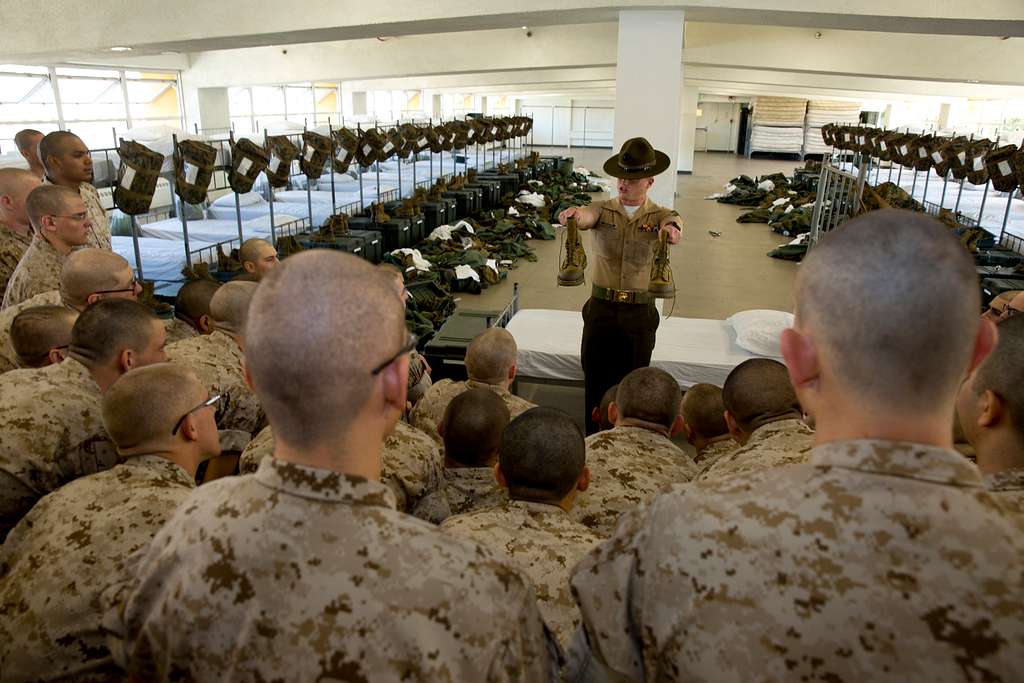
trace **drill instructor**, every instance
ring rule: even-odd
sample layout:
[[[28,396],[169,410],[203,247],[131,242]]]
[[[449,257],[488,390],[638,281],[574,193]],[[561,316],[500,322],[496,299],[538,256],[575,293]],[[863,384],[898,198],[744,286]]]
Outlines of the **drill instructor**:
[[[591,230],[595,262],[592,274],[592,295],[583,308],[584,326],[580,361],[584,370],[588,435],[598,428],[589,419],[592,406],[598,406],[604,393],[632,370],[650,365],[659,318],[649,286],[656,280],[663,286],[672,284],[670,272],[651,272],[659,233],[665,232],[668,244],[679,244],[683,222],[674,210],[659,206],[646,197],[656,177],[670,166],[669,156],[657,150],[644,138],[633,138],[624,143],[619,153],[605,163],[604,172],[618,179],[618,194],[616,198],[567,209],[559,214],[560,224],[574,216],[580,230]],[[585,266],[581,243],[577,242],[580,254],[568,254],[567,267],[581,270]]]

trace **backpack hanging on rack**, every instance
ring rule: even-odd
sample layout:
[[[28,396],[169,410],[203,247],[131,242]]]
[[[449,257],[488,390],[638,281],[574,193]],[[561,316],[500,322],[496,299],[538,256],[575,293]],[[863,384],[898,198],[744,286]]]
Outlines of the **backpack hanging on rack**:
[[[375,162],[383,160],[381,151],[385,143],[382,137],[376,129],[372,128],[362,132],[359,141],[356,152],[356,159],[361,166],[366,167],[370,166]]]
[[[970,141],[964,137],[958,137],[948,141],[939,152],[947,164],[952,177],[957,180],[963,180],[966,178],[968,169],[967,162],[967,158]]]
[[[234,141],[231,150],[231,166],[228,176],[228,181],[231,188],[235,193],[244,194],[250,192],[259,174],[267,168],[269,161],[269,156],[265,150],[247,138],[242,138]]]
[[[121,140],[118,152],[120,160],[117,176],[117,183],[113,193],[114,205],[124,213],[130,215],[144,214],[149,211],[161,168],[165,158],[163,154],[158,153],[134,141]]]
[[[881,135],[877,144],[879,156],[880,159],[891,163],[896,160],[896,146],[898,142],[902,137],[902,134],[895,131],[889,131]]]
[[[320,179],[327,161],[331,156],[331,138],[311,131],[306,131],[302,133],[303,147],[299,162],[301,171],[309,180]]]
[[[351,130],[344,127],[333,131],[334,147],[332,162],[332,168],[335,173],[344,174],[348,171],[351,163],[355,156],[359,141],[358,136]]]
[[[930,149],[930,145],[935,142],[935,135],[928,134],[920,136],[915,140],[911,156],[913,157],[912,167],[919,171],[929,171],[934,165],[934,160],[931,156]]]
[[[894,158],[900,165],[909,168],[913,167],[917,156],[916,141],[920,136],[916,134],[907,133],[898,141]]]
[[[217,151],[214,147],[203,142],[192,140],[184,140],[177,143],[173,157],[175,181],[175,193],[185,202],[191,204],[201,204],[206,200],[208,188],[212,178],[217,155]]]
[[[856,134],[857,140],[857,150],[864,154],[873,154],[873,145],[872,136],[876,129],[870,128],[860,128]]]
[[[945,178],[949,170],[949,164],[942,154],[942,150],[949,144],[950,138],[935,136],[927,145],[927,152],[932,159],[934,170],[939,176]]]
[[[993,146],[993,143],[987,139],[974,140],[969,146],[967,154],[967,173],[966,178],[968,182],[977,185],[982,185],[986,184],[989,178],[985,162],[986,158]]]
[[[1013,157],[1018,186],[1024,193],[1024,149],[1020,149]]]
[[[429,125],[425,131],[428,142],[428,146],[432,154],[436,154],[443,151],[443,143],[442,138],[439,132],[439,126]]]
[[[995,189],[1005,192],[1011,192],[1016,189],[1018,185],[1016,164],[1017,164],[1018,149],[1016,145],[1008,144],[994,149],[988,152],[986,159],[987,173]]]
[[[299,155],[298,147],[286,135],[277,135],[266,137],[266,145],[269,156],[269,160],[266,173],[270,185],[275,188],[282,188],[288,186],[292,161]]]
[[[384,143],[381,149],[381,154],[384,160],[400,155],[404,139],[398,134],[396,129],[386,129],[381,134],[383,142]]]

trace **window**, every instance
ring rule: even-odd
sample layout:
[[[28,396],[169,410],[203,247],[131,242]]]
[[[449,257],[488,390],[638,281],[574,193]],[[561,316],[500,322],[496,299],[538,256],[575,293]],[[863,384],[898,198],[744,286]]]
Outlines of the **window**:
[[[7,153],[13,148],[13,137],[20,129],[33,128],[45,133],[63,129],[76,133],[92,148],[110,147],[116,145],[116,134],[130,127],[162,125],[182,128],[183,124],[177,73],[164,71],[143,72],[118,69],[62,66],[38,66],[3,64],[0,68],[0,151]]]
[[[232,87],[228,89],[229,116],[235,132],[241,134],[260,132],[276,123],[287,121],[312,128],[318,125],[340,124],[338,84],[330,83],[295,83],[281,86]]]

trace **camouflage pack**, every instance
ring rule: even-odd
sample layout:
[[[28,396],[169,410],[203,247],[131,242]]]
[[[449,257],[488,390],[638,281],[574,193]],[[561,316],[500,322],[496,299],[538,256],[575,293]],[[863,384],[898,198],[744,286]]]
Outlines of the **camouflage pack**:
[[[932,146],[937,144],[936,136],[929,134],[919,136],[914,142],[913,148],[910,155],[912,159],[911,167],[919,171],[927,171],[933,167],[935,162],[931,154],[931,150]]]
[[[292,161],[299,155],[299,150],[289,137],[282,135],[268,136],[266,142],[269,155],[269,160],[266,172],[268,180],[273,188],[282,188],[288,186]]]
[[[175,184],[175,193],[185,202],[191,204],[201,204],[206,200],[208,188],[212,178],[217,155],[217,151],[214,147],[202,142],[193,140],[185,140],[177,143],[173,157]]]
[[[231,166],[228,176],[229,184],[234,192],[241,194],[251,191],[257,177],[266,169],[269,162],[269,156],[265,150],[247,138],[242,138],[233,142],[231,150]]]
[[[986,157],[986,166],[989,179],[997,191],[1010,192],[1016,189],[1018,185],[1018,177],[1017,160],[1019,153],[1017,146],[1013,144],[1009,144],[991,150]]]
[[[332,150],[332,141],[329,137],[311,131],[307,131],[302,134],[303,144],[302,153],[299,160],[300,168],[304,175],[310,179],[318,179],[323,173],[327,160],[331,158]]]
[[[356,159],[361,166],[367,167],[378,161],[382,161],[387,157],[383,157],[381,151],[386,143],[382,135],[375,128],[371,128],[361,133],[356,151]]]
[[[113,195],[115,205],[125,214],[134,215],[144,214],[149,210],[165,156],[133,141],[122,140],[119,147],[120,164],[118,169],[117,182]]]
[[[967,151],[967,171],[966,178],[968,182],[977,185],[983,185],[989,180],[989,176],[986,166],[985,160],[994,145],[989,139],[980,139],[971,142]]]

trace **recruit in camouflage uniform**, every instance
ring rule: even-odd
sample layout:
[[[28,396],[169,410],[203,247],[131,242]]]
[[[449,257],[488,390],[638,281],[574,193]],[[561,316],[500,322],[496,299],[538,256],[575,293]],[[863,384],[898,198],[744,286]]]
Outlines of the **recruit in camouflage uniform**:
[[[244,354],[236,341],[228,334],[218,329],[208,335],[201,335],[180,341],[166,347],[167,360],[192,369],[204,385],[209,387],[212,394],[222,395],[223,409],[217,419],[218,429],[245,432],[251,436],[264,427],[266,422],[263,410],[257,397],[245,383],[243,364]]]
[[[91,183],[81,182],[78,188],[78,192],[85,205],[88,217],[92,225],[87,237],[87,241],[84,246],[108,250],[112,250],[112,242],[109,218],[104,209],[97,190]],[[42,185],[54,185],[47,177],[42,180]]]
[[[190,324],[177,318],[170,318],[163,321],[167,336],[167,345],[199,336],[199,332]]]
[[[586,462],[591,474],[590,487],[578,495],[571,513],[572,518],[605,537],[612,533],[620,514],[648,501],[666,484],[691,481],[699,471],[690,458],[667,437],[652,430],[634,426],[618,426],[612,429],[594,434],[586,439]]]
[[[625,514],[613,538],[585,558],[575,570],[571,583],[579,604],[590,649],[612,669],[630,680],[798,681],[1019,680],[1024,654],[1024,525],[987,493],[980,471],[953,451],[922,445],[863,439],[816,446],[808,464],[776,468],[735,477],[674,486],[645,508]],[[585,646],[576,641],[572,661],[587,660]]]
[[[69,358],[60,363],[37,369],[15,370],[0,376],[0,540],[46,494],[79,477],[108,469],[117,463],[116,451],[107,437],[101,418],[101,393],[89,370],[77,360]]]
[[[413,409],[409,420],[413,425],[430,436],[438,445],[443,446],[443,441],[437,430],[438,424],[443,421],[445,411],[449,403],[457,396],[470,389],[479,388],[490,389],[502,397],[510,414],[510,419],[514,419],[520,414],[536,406],[512,393],[503,387],[471,380],[456,382],[449,379],[443,379],[433,384]]]
[[[17,355],[11,340],[11,329],[15,317],[22,311],[30,307],[49,305],[63,305],[59,291],[54,290],[40,294],[18,304],[0,310],[0,374],[15,369],[19,368]]]
[[[449,518],[440,527],[447,532],[476,541],[507,557],[524,571],[536,588],[539,608],[547,624],[564,645],[568,644],[581,620],[569,587],[570,572],[584,555],[603,539],[600,535],[571,519],[567,512],[557,505],[517,500],[511,500],[502,505]]]
[[[698,453],[694,459],[694,464],[702,471],[708,469],[718,460],[724,456],[729,454],[739,448],[739,444],[727,434],[722,440],[716,441],[706,444],[702,450]]]
[[[31,234],[23,235],[7,228],[0,224],[0,301],[2,299],[10,279],[20,260],[31,243],[32,239]]]
[[[391,489],[378,482],[267,458],[254,475],[221,479],[198,488],[180,507],[141,557],[135,580],[105,594],[111,608],[104,623],[112,633],[108,640],[115,661],[140,680],[187,679],[197,681],[249,680],[446,681],[546,681],[555,678],[557,646],[543,625],[532,586],[519,570],[474,543],[452,537],[395,510]]]
[[[449,517],[503,504],[508,500],[507,490],[498,486],[493,467],[459,467],[443,469],[441,485],[422,498],[412,511],[416,517],[438,525]]]
[[[990,489],[1001,501],[1010,506],[1018,514],[1024,514],[1024,467],[1006,470],[987,476],[986,481]]]
[[[702,469],[700,477],[704,479],[728,477],[778,466],[806,463],[814,444],[814,433],[801,419],[787,419],[768,423],[755,429],[747,443],[734,449],[729,455],[719,458]]]
[[[424,433],[399,420],[392,432],[384,440],[381,461],[381,481],[390,487],[395,496],[397,510],[409,512],[424,495],[439,488],[441,480],[444,461],[437,447]],[[273,428],[268,426],[257,434],[243,451],[239,460],[239,469],[242,474],[255,472],[263,459],[273,454],[275,444]]]
[[[5,309],[22,302],[39,294],[59,289],[61,273],[66,256],[57,251],[52,245],[43,238],[37,236],[33,240],[11,277],[1,306]]]
[[[5,681],[52,680],[63,677],[81,680],[115,680],[119,673],[111,661],[101,627],[102,611],[100,596],[106,585],[129,578],[125,564],[129,556],[147,544],[194,487],[194,480],[182,468],[158,455],[140,455],[129,458],[112,469],[81,478],[44,497],[14,529],[0,549],[0,613],[7,615],[0,623],[0,665]]]

